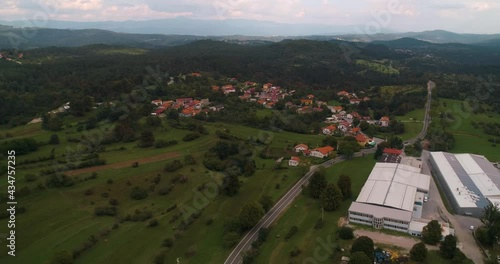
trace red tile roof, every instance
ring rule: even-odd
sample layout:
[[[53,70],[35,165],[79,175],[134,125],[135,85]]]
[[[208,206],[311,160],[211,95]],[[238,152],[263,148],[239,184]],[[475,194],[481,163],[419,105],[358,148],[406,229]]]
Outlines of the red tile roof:
[[[327,146],[319,148],[314,149],[314,150],[319,152],[323,154],[324,155],[326,155],[335,150],[334,149],[334,148],[330,146]]]
[[[292,159],[291,160],[298,162],[300,162],[300,158],[295,156],[294,156],[290,158]]]
[[[402,154],[402,150],[390,148],[384,148],[383,153],[396,155],[400,155]]]
[[[307,151],[308,147],[308,146],[304,144],[299,144],[295,146],[294,149],[301,147],[306,149]]]
[[[390,121],[390,118],[386,116],[384,116],[380,118],[380,121]]]
[[[361,134],[359,134],[356,136],[356,140],[359,142],[364,142],[368,139],[365,135]]]

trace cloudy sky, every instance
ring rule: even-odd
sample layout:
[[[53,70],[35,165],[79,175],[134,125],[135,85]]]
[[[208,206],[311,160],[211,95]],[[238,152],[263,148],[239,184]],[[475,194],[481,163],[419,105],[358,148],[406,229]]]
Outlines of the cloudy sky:
[[[0,9],[0,20],[25,20],[42,21],[48,18],[58,20],[85,21],[101,21],[142,20],[168,18],[185,17],[196,19],[247,19],[262,20],[286,23],[308,23],[334,25],[359,25],[368,27],[380,27],[384,30],[405,31],[417,31],[435,29],[444,29],[458,32],[481,33],[500,33],[500,0],[441,0],[437,1],[425,0],[356,0],[352,1],[338,0],[126,0],[3,0]]]

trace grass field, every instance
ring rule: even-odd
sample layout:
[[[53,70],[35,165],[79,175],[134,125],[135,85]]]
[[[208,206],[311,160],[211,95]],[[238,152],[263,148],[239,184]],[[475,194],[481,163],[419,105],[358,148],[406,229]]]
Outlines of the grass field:
[[[388,66],[384,64],[383,63],[370,61],[359,59],[360,60],[356,60],[356,64],[359,65],[361,65],[371,70],[386,74],[399,74],[399,71],[391,66],[389,64]]]
[[[403,116],[397,116],[396,119],[402,122],[404,122],[405,128],[405,133],[398,136],[405,140],[416,137],[422,130],[423,125],[422,120],[424,120],[425,110],[423,109],[417,109],[410,112]]]
[[[17,255],[15,262],[2,251],[0,255],[0,263],[45,263],[55,252],[62,250],[71,251],[80,246],[92,235],[98,235],[102,230],[111,228],[119,220],[109,216],[94,217],[94,207],[107,205],[111,198],[118,200],[118,217],[133,214],[136,209],[150,209],[160,224],[156,227],[147,227],[145,222],[123,222],[106,237],[100,238],[98,242],[78,258],[74,263],[152,263],[154,256],[162,249],[161,244],[164,239],[173,237],[184,217],[171,222],[172,216],[178,212],[202,209],[201,216],[177,237],[172,248],[166,251],[165,263],[176,263],[176,258],[180,257],[183,263],[222,263],[231,250],[223,247],[223,222],[237,216],[242,204],[256,200],[263,195],[269,195],[276,201],[293,184],[301,177],[303,172],[300,168],[273,170],[274,161],[255,158],[257,172],[251,177],[239,177],[242,184],[239,194],[233,197],[222,195],[210,195],[197,189],[201,184],[220,184],[222,176],[205,169],[202,163],[204,153],[216,143],[215,129],[228,128],[232,134],[245,138],[249,136],[264,136],[267,132],[242,126],[217,123],[204,124],[211,134],[185,143],[181,139],[187,131],[172,128],[164,124],[162,128],[153,129],[156,139],[177,140],[179,144],[162,149],[136,147],[138,142],[106,144],[106,151],[98,154],[112,165],[135,161],[142,158],[165,154],[165,160],[142,164],[138,168],[124,167],[116,169],[109,168],[98,171],[97,179],[82,181],[70,187],[37,191],[27,196],[18,198],[18,204],[26,207],[26,212],[18,215],[16,224],[17,236]],[[83,134],[73,126],[57,133],[62,142],[58,145],[44,145],[37,151],[24,156],[19,156],[17,160],[30,159],[49,154],[53,147],[57,158],[69,149],[78,149],[78,143],[67,142],[66,137],[79,137]],[[274,132],[271,136],[271,147],[284,148],[296,142],[304,142],[312,145],[321,143],[322,137],[284,132],[280,133]],[[32,137],[39,141],[47,141],[52,133],[41,129],[40,123],[7,130],[0,130],[0,134],[11,133],[13,138]],[[34,191],[37,184],[46,181],[41,176],[35,182],[28,182],[24,179],[27,173],[38,174],[39,169],[50,166],[50,162],[39,162],[32,166],[20,166],[17,170],[17,189],[27,186]],[[166,162],[175,158],[168,158],[168,153],[181,153],[180,160],[187,154],[193,155],[197,161],[197,165],[189,165],[174,173],[162,171]],[[136,201],[129,198],[133,187],[152,188],[151,178],[161,174],[161,181],[145,200]],[[170,182],[179,173],[189,178],[185,184]],[[164,197],[156,191],[165,187],[173,187],[172,191]],[[91,173],[85,173],[73,177],[80,180]],[[165,212],[171,205],[178,205],[176,210]],[[0,233],[7,233],[6,225],[1,225]],[[1,181],[0,190],[6,189],[6,181]],[[206,225],[207,219],[214,219],[211,225]],[[83,195],[89,188],[93,193],[89,195]],[[5,204],[0,209],[5,211]],[[101,124],[104,128],[109,126]]]
[[[301,263],[310,257],[314,257],[315,248],[321,248],[320,240],[325,241],[335,239],[337,227],[337,222],[340,217],[346,217],[348,209],[350,205],[350,201],[345,201],[339,209],[333,212],[324,212],[324,217],[325,225],[322,229],[316,230],[314,228],[315,223],[321,216],[321,209],[319,201],[311,198],[305,195],[301,195],[297,199],[278,221],[274,225],[268,239],[263,245],[259,256],[255,263],[288,263],[288,260],[292,260],[289,253],[294,247],[298,247],[303,252],[298,256],[292,259],[297,263]],[[358,158],[337,164],[327,169],[327,178],[329,182],[335,183],[341,173],[351,176],[354,196],[357,196],[369,174],[375,162],[372,155],[361,158]],[[286,242],[283,237],[294,224],[299,228],[297,234]],[[349,245],[349,241],[336,241],[336,243],[343,247]],[[320,254],[327,254],[323,249]],[[319,263],[329,263],[326,261]]]
[[[471,110],[472,108],[465,105],[462,101],[447,99],[440,99],[438,112],[448,112],[453,116],[454,120],[450,120],[447,130],[453,134],[456,141],[455,146],[452,151],[455,153],[465,153],[465,152],[483,155],[491,161],[500,161],[500,146],[494,147],[493,148],[492,143],[488,142],[488,138],[494,138],[494,136],[485,134],[481,128],[474,128],[472,125],[472,121],[477,122],[499,122],[500,118],[500,114],[494,114],[490,113],[486,114],[474,114]]]

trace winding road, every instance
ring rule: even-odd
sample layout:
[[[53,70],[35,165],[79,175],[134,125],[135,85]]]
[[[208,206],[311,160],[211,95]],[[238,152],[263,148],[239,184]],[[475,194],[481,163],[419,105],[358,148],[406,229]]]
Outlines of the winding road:
[[[301,192],[303,186],[307,185],[308,181],[314,173],[320,166],[329,167],[336,163],[341,162],[346,160],[346,158],[342,156],[329,160],[319,165],[311,166],[310,170],[281,198],[247,234],[243,238],[230,254],[224,263],[225,264],[237,264],[242,263],[241,253],[249,250],[253,241],[255,241],[258,236],[258,231],[262,228],[267,228],[279,217]],[[408,140],[408,142],[413,142],[418,138],[425,136],[430,120],[429,111],[430,113],[431,99],[431,92],[435,85],[431,80],[427,84],[428,94],[425,108],[426,112],[425,111],[424,125],[419,135],[412,139]],[[360,157],[375,152],[377,148],[372,148],[370,149],[364,149],[354,154],[354,157]],[[374,138],[378,145],[379,142],[383,140]]]

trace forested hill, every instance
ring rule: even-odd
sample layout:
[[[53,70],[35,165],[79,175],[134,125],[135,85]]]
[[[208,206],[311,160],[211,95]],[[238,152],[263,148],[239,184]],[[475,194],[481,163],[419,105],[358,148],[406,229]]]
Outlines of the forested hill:
[[[231,77],[263,83],[271,82],[287,88],[322,93],[327,97],[340,89],[359,91],[372,87],[388,85],[423,85],[430,79],[440,83],[440,87],[447,87],[438,91],[448,97],[463,99],[478,82],[474,76],[492,76],[492,81],[499,77],[499,63],[493,53],[479,56],[467,49],[449,52],[438,49],[428,50],[391,48],[379,44],[361,45],[345,42],[332,41],[288,40],[266,45],[239,45],[210,40],[200,40],[185,45],[166,48],[147,49],[124,46],[94,45],[75,48],[59,48],[53,47],[24,51],[23,56],[17,50],[3,50],[4,59],[0,60],[0,124],[23,124],[39,114],[62,105],[70,97],[86,95],[93,96],[96,102],[114,100],[123,94],[128,94],[139,86],[154,84],[161,88],[151,91],[150,96],[206,96],[210,94],[210,84],[222,85],[221,79]],[[177,83],[167,88],[168,76],[176,76],[197,71],[204,72],[204,78],[198,80],[193,86]],[[495,89],[496,96],[487,97],[490,105],[498,104],[500,90]],[[5,56],[14,59],[6,61]],[[463,59],[473,57],[471,61]]]

